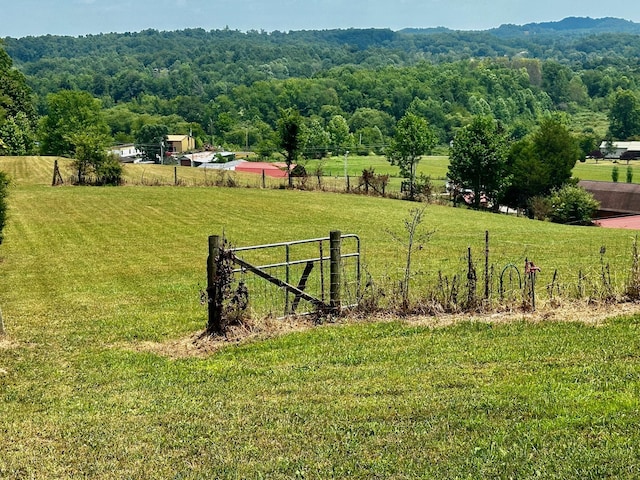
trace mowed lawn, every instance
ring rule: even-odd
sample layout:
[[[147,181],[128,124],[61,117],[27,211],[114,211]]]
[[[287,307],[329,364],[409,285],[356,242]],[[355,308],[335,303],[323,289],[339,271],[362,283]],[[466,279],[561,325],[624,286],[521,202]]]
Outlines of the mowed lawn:
[[[0,339],[0,478],[602,478],[636,478],[640,475],[639,318],[618,318],[596,325],[557,322],[490,324],[468,322],[446,328],[430,328],[392,319],[384,323],[331,324],[264,340],[230,345],[206,357],[169,358],[143,349],[148,342],[170,342],[185,338],[205,327],[206,312],[199,302],[199,290],[204,287],[207,235],[224,233],[237,246],[325,236],[333,229],[361,235],[366,266],[376,280],[399,278],[405,251],[387,231],[402,232],[402,222],[413,205],[403,201],[316,192],[207,187],[50,187],[53,160],[0,158],[0,167],[14,178],[5,243],[0,248],[0,301],[7,335]],[[557,225],[440,206],[427,206],[424,228],[437,230],[415,257],[417,271],[455,273],[464,265],[468,245],[481,257],[485,230],[490,230],[496,265],[532,258],[543,267],[539,282],[544,286],[556,269],[569,280],[583,270],[598,278],[601,245],[615,281],[622,285],[630,267],[633,232]]]

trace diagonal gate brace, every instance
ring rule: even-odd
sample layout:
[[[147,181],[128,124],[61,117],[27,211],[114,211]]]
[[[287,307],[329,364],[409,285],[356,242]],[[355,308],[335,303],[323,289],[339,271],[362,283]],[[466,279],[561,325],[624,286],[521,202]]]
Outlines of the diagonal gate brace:
[[[311,261],[307,262],[301,278],[298,284],[298,290],[305,291],[307,281],[312,270],[314,266],[314,262]],[[300,301],[301,297],[298,295],[296,295],[292,304],[291,309],[291,313],[295,313]]]
[[[284,288],[295,295],[296,302],[293,303],[297,308],[297,303],[299,303],[299,299],[303,299],[322,309],[329,309],[330,306],[305,292],[301,289],[306,285],[306,280],[304,274],[300,282],[302,284],[300,288],[290,284],[269,274],[262,270],[237,257],[234,257],[233,261],[241,267],[246,269],[251,272],[281,288]],[[307,264],[306,272],[311,270]]]

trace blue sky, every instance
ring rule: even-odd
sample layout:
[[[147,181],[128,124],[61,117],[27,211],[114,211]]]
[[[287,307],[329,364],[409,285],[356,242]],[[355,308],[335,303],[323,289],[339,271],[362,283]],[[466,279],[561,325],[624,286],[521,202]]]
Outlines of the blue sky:
[[[640,10],[637,6],[637,0],[544,0],[375,0],[0,0],[0,37],[21,37],[31,35],[78,35],[117,32],[134,32],[146,29],[171,30],[200,27],[207,30],[229,28],[243,31],[252,30],[279,31],[343,28],[389,28],[397,30],[407,27],[445,27],[464,30],[488,29],[505,23],[520,24],[558,20],[570,16],[599,18],[614,17],[640,22]]]

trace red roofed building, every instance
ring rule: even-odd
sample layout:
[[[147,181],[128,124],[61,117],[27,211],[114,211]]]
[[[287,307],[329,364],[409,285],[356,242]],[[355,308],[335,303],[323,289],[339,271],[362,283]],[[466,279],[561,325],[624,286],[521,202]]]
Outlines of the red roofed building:
[[[287,168],[286,163],[280,162],[275,163],[259,162],[246,162],[239,165],[234,169],[238,172],[243,172],[261,174],[263,173],[267,176],[275,178],[287,178]],[[293,164],[292,168],[296,166]]]

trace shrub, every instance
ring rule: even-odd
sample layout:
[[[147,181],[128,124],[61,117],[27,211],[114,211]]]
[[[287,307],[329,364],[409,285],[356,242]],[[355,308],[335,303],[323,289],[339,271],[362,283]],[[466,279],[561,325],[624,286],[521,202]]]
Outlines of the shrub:
[[[118,159],[112,156],[107,156],[102,162],[95,166],[96,183],[102,185],[120,185],[122,182],[122,178],[123,168]]]
[[[550,220],[557,223],[586,225],[590,223],[599,206],[598,202],[593,196],[583,188],[573,185],[565,185],[559,189],[552,191],[550,196],[551,210],[549,214]]]
[[[535,196],[528,200],[529,213],[531,217],[537,220],[547,220],[550,216],[551,210],[552,212],[552,207],[550,198],[541,196]]]

